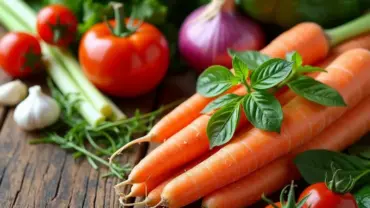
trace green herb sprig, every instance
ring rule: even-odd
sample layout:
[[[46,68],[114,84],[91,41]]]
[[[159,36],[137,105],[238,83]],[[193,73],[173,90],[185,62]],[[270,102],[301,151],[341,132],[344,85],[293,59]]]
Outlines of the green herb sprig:
[[[225,144],[233,137],[240,119],[240,112],[242,108],[250,123],[257,128],[267,131],[280,132],[283,119],[283,115],[282,106],[273,94],[275,92],[283,86],[288,86],[292,91],[310,101],[326,106],[346,106],[345,102],[341,96],[335,89],[309,77],[303,75],[303,73],[312,72],[325,72],[325,70],[318,67],[308,66],[303,66],[302,57],[296,52],[287,53],[286,59],[272,58],[255,51],[238,52],[229,50],[234,70],[234,74],[228,69],[222,66],[212,66],[206,69],[199,77],[197,83],[197,92],[206,97],[213,97],[220,96],[204,108],[203,113],[208,113],[212,111],[217,110],[212,116],[207,127],[207,133],[210,143],[211,148]],[[220,95],[226,92],[236,85],[241,85],[245,87],[247,94],[243,96],[232,94]]]
[[[134,116],[130,118],[114,121],[106,121],[95,127],[90,125],[77,113],[77,109],[80,100],[78,94],[73,94],[63,95],[57,88],[49,78],[48,84],[51,94],[60,105],[62,109],[62,113],[58,122],[54,125],[46,129],[42,132],[43,138],[31,140],[30,144],[49,143],[59,145],[61,148],[73,151],[73,158],[85,157],[92,167],[96,169],[99,167],[98,164],[105,166],[111,170],[103,176],[109,176],[113,175],[121,179],[130,172],[131,168],[129,164],[121,166],[116,163],[109,164],[106,159],[118,149],[130,141],[134,135],[146,133],[150,130],[155,120],[166,110],[174,107],[178,103],[173,103],[162,107],[150,113],[142,114],[137,110]]]

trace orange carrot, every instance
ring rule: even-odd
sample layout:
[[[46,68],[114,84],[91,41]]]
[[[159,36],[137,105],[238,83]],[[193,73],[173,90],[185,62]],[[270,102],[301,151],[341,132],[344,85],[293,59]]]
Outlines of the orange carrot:
[[[354,38],[354,39],[349,40],[335,47],[331,50],[329,55],[325,60],[320,62],[316,64],[315,65],[322,68],[325,68],[340,55],[345,52],[352,49],[359,48],[363,48],[369,50],[370,50],[370,33],[367,33]],[[289,100],[293,99],[296,95],[293,91],[290,90],[288,91],[282,95],[281,99],[284,100]],[[313,73],[309,73],[308,76],[315,78],[320,73],[315,72]]]
[[[321,106],[299,97],[295,98],[283,107],[284,115],[284,119],[281,133],[267,132],[254,128],[248,131],[241,132],[234,140],[227,144],[219,151],[192,169],[176,178],[165,187],[162,194],[162,199],[165,205],[173,208],[183,206],[192,202],[226,185],[236,181],[275,159],[290,152],[294,148],[306,142],[314,136],[318,135],[325,128],[332,123],[348,110],[370,94],[368,90],[370,87],[370,52],[363,49],[355,49],[343,54],[332,63],[327,69],[328,73],[321,73],[316,79],[334,88],[342,95],[348,106],[349,107],[329,107]]]
[[[153,178],[150,178],[144,182],[140,183],[133,184],[133,185],[131,188],[130,193],[125,196],[124,198],[127,199],[131,197],[145,196],[146,195],[160,184],[172,175],[174,175],[170,172],[163,174]]]
[[[145,205],[151,207],[156,205],[160,203],[161,199],[161,194],[165,186],[173,179],[178,176],[197,165],[220,149],[220,147],[216,147],[211,150],[211,151],[207,152],[200,157],[193,161],[189,163],[189,164],[182,168],[180,168],[172,173],[170,177],[167,177],[167,179],[161,183],[152,190],[149,193],[146,197],[144,201],[129,204],[125,203],[120,200],[122,205],[125,206],[141,205]],[[134,186],[136,185],[135,183]],[[123,197],[126,198],[128,197]]]
[[[300,178],[300,175],[293,162],[296,155],[307,150],[316,149],[326,149],[334,151],[340,151],[354,143],[369,131],[367,125],[370,124],[370,97],[368,97],[364,100],[353,109],[349,111],[326,129],[311,141],[296,149],[291,153],[269,164],[236,182],[233,183],[218,190],[205,197],[202,202],[202,207],[207,208],[221,208],[225,207],[240,208],[245,207],[252,204],[260,199],[263,193],[268,194],[273,193],[291,181]]]
[[[326,35],[322,28],[318,25],[314,23],[301,23],[289,30],[279,36],[260,52],[272,57],[277,58],[284,58],[286,53],[293,51],[296,51],[300,53],[305,64],[312,64],[324,58],[328,53],[331,43],[327,40]],[[209,103],[216,98],[206,98],[198,94],[195,94],[160,120],[151,130],[146,136],[132,141],[115,152],[110,158],[110,162],[112,162],[113,158],[132,145],[143,142],[163,142],[191,123],[195,119],[199,117],[201,112],[208,103]],[[234,90],[230,90],[229,92],[234,92]],[[313,47],[307,47],[307,45],[311,46]]]

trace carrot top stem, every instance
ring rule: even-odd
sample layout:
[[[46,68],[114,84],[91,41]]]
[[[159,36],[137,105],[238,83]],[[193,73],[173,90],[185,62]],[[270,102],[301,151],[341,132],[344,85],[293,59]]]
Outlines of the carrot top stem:
[[[370,13],[369,13],[349,22],[345,24],[331,29],[325,30],[325,33],[328,35],[330,46],[334,46],[338,44],[347,39],[349,39],[362,33],[370,31]]]

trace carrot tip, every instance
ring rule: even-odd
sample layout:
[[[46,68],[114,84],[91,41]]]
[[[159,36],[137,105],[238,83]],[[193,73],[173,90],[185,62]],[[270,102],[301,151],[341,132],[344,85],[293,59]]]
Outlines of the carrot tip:
[[[109,163],[112,164],[114,158],[120,154],[126,149],[131,146],[135,144],[138,144],[144,142],[150,142],[153,137],[154,137],[152,133],[151,135],[150,133],[145,136],[132,141],[123,146],[115,152],[113,153],[109,159]]]
[[[133,184],[133,183],[130,179],[126,179],[128,180],[122,182],[115,185],[114,188],[115,189],[117,194],[120,195],[121,195],[122,192],[119,191],[119,187],[120,189],[121,187],[126,185],[129,184]]]
[[[159,203],[149,208],[156,208],[160,206],[169,207],[167,206],[166,205],[166,204],[164,200],[162,199]]]

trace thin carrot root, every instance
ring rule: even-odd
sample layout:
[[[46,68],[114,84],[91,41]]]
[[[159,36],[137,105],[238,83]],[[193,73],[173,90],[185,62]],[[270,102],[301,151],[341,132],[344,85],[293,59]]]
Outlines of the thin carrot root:
[[[114,158],[120,154],[126,149],[131,146],[135,144],[138,144],[144,142],[150,142],[153,137],[153,134],[150,134],[150,133],[145,136],[132,141],[123,146],[115,152],[113,153],[109,159],[109,163],[112,164]]]
[[[140,202],[130,203],[125,203],[124,200],[126,200],[122,197],[120,197],[119,200],[120,204],[124,207],[129,206],[142,205],[146,205],[147,203],[147,201],[145,200]]]
[[[121,187],[126,185],[133,184],[133,183],[132,181],[128,179],[128,180],[122,182],[115,185],[114,188],[118,196],[119,194],[122,198],[122,192],[118,190],[121,188]]]

